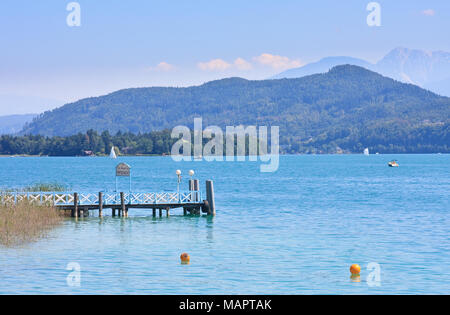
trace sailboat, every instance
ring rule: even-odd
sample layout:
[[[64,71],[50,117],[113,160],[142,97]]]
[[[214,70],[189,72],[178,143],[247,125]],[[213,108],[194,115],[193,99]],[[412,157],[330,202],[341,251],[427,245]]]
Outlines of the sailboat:
[[[370,155],[369,150],[367,147],[364,151],[364,155],[369,156]]]
[[[110,155],[109,157],[113,159],[116,159],[117,157],[116,152],[115,154],[114,145],[111,150]]]

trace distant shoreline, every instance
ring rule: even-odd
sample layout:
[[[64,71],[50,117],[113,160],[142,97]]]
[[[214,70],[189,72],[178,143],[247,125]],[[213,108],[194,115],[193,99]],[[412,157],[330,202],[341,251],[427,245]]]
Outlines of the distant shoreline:
[[[19,158],[42,157],[55,157],[62,158],[66,157],[73,158],[77,157],[78,158],[107,158],[110,156],[106,155],[84,156],[77,155],[71,156],[60,156],[38,155],[0,155],[0,158]],[[287,154],[280,153],[279,156],[324,156],[329,155],[338,156],[343,155],[341,156],[352,155],[365,155],[361,153],[343,153],[339,154],[327,153],[320,154],[320,153],[311,154],[299,153],[298,154],[286,153]],[[378,154],[372,154],[369,156],[384,155],[446,155],[450,153],[380,153]],[[135,155],[121,155],[117,158],[124,157],[171,157],[171,155],[165,154],[167,155],[155,154],[139,154]],[[190,156],[193,158],[194,160],[194,156]]]

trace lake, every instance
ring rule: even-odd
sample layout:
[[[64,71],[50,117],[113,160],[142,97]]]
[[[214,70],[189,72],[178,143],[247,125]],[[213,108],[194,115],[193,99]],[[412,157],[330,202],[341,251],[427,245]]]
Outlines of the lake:
[[[194,169],[204,191],[204,180],[214,179],[217,217],[184,217],[181,210],[174,210],[171,217],[153,218],[150,211],[130,209],[128,218],[111,217],[111,211],[105,210],[105,217],[98,219],[96,211],[88,218],[66,220],[63,226],[52,231],[48,237],[37,242],[16,248],[0,248],[0,294],[389,294],[450,293],[450,197],[450,155],[318,155],[314,156],[281,156],[279,170],[275,173],[259,173],[259,162],[175,162],[169,157],[122,157],[116,160],[104,158],[0,158],[0,186],[6,188],[26,186],[38,182],[58,182],[68,184],[73,191],[94,192],[115,189],[114,167],[118,162],[127,162],[132,168],[134,191],[175,191],[177,186],[176,170],[181,169],[184,175],[181,185],[187,189],[188,171]],[[66,280],[71,271],[65,270],[71,262],[81,267],[80,287],[69,286]],[[357,262],[362,268],[360,282],[350,279],[349,266]],[[191,265],[181,265],[179,255],[187,251],[191,257]],[[380,268],[378,281],[373,282],[373,269],[366,270],[371,262]],[[387,168],[387,161],[399,159],[400,168]],[[122,179],[119,183],[121,190],[128,190],[128,180]]]

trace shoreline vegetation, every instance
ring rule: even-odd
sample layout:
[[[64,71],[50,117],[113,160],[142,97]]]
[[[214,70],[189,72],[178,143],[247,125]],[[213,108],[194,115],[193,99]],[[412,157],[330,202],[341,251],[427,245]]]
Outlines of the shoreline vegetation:
[[[14,247],[34,242],[38,240],[46,237],[51,230],[61,225],[64,220],[64,215],[52,206],[50,205],[40,205],[26,201],[21,201],[15,205],[11,204],[0,204],[0,245],[7,247]]]
[[[60,183],[54,182],[38,182],[29,186],[17,188],[13,188],[3,189],[0,186],[0,194],[6,194],[14,192],[65,192],[71,189],[70,188],[70,187],[66,185]]]
[[[97,156],[109,156],[112,147],[116,148],[116,156],[170,156],[171,148],[180,138],[172,138],[170,129],[141,134],[125,133],[119,132],[112,136],[107,130],[100,134],[96,131],[90,130],[86,132],[66,137],[47,137],[39,135],[32,135],[16,136],[6,135],[0,136],[0,156],[27,157],[49,156],[56,157]],[[424,132],[421,136],[422,140],[417,143],[413,143],[404,136],[399,135],[394,144],[388,143],[382,139],[368,139],[362,142],[349,140],[347,144],[330,142],[328,138],[320,141],[312,141],[296,148],[287,144],[286,139],[280,138],[280,154],[361,154],[366,147],[373,153],[388,154],[425,154],[450,153],[449,141],[447,132],[433,136]],[[247,135],[246,140],[246,155],[248,155],[248,143],[249,139]],[[204,146],[210,139],[203,139]],[[235,152],[237,152],[237,145],[235,140]],[[192,138],[191,143],[195,143]],[[224,138],[224,147],[226,142]]]
[[[4,203],[0,204],[0,245],[7,247],[14,247],[34,242],[46,237],[51,230],[61,225],[64,221],[65,215],[50,204],[38,204],[23,200],[16,204],[8,203]],[[62,184],[56,183],[36,183],[26,187],[15,189],[4,189],[0,190],[1,195],[16,192],[38,192],[61,191],[67,191],[68,187]]]

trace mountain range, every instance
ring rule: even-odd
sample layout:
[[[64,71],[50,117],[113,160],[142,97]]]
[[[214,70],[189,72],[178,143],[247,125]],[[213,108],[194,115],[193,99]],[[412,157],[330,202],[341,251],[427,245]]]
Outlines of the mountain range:
[[[328,57],[316,62],[308,64],[302,67],[288,70],[273,77],[273,79],[290,78],[296,78],[318,73],[324,73],[335,66],[347,64],[360,66],[379,73],[385,76],[407,83],[411,83],[430,90],[438,94],[446,96],[450,96],[450,53],[441,51],[430,52],[405,48],[396,48],[389,53],[375,64],[366,61],[361,59],[349,57]]]
[[[23,115],[14,115],[0,116],[0,135],[8,134],[12,134],[19,133],[27,123],[31,122],[37,115],[38,114],[25,114]]]
[[[202,117],[205,125],[231,126],[244,125],[279,125],[283,152],[293,153],[297,152],[310,153],[361,152],[366,147],[381,153],[396,152],[450,152],[449,144],[450,98],[440,96],[414,85],[400,82],[358,66],[343,65],[334,67],[329,72],[290,79],[251,81],[239,78],[232,78],[209,82],[200,86],[184,88],[167,88],[157,87],[120,90],[108,95],[80,100],[41,115],[25,126],[21,134],[38,134],[50,136],[66,136],[89,130],[139,133],[172,128],[178,125],[192,126],[195,117]]]

